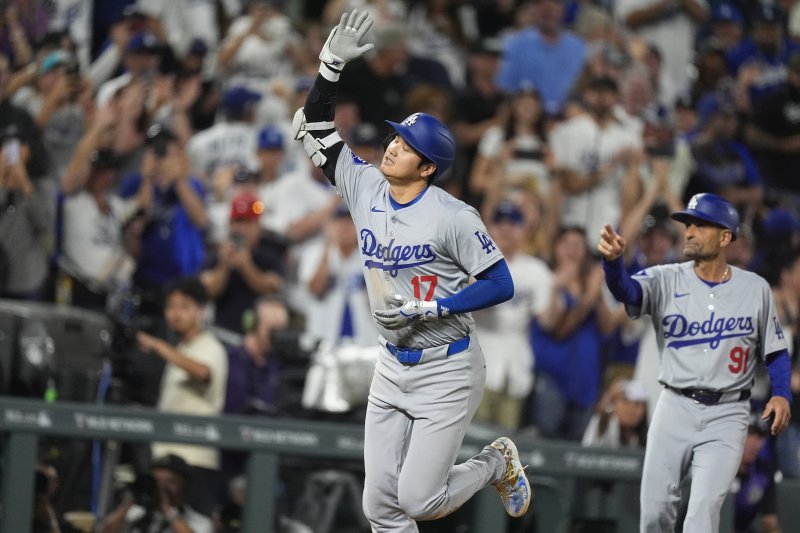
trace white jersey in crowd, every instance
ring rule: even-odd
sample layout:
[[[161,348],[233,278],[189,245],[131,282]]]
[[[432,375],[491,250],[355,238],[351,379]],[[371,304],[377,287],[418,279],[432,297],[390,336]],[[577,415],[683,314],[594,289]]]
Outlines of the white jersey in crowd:
[[[191,379],[186,371],[172,364],[167,364],[162,378],[160,395],[157,408],[161,411],[201,416],[218,416],[222,411],[225,399],[228,371],[228,360],[224,346],[209,331],[203,331],[187,343],[182,343],[175,347],[182,354],[209,367],[211,373],[210,382],[203,384]],[[152,456],[158,458],[171,453],[178,455],[191,465],[215,470],[219,468],[218,451],[214,448],[172,443],[152,443]],[[215,441],[214,435],[208,434],[209,441]]]
[[[337,246],[330,246],[327,252],[327,266],[331,285],[328,290],[321,298],[309,297],[309,305],[306,312],[306,332],[314,338],[336,344],[341,340],[341,327],[346,303],[350,308],[353,328],[353,337],[349,341],[361,346],[374,346],[378,335],[370,309],[362,269],[363,262],[357,248],[349,257],[343,257]],[[300,259],[298,276],[301,284],[306,287],[314,275],[322,259],[326,249],[325,243],[319,240],[307,246]]]
[[[267,78],[292,71],[290,56],[287,50],[289,45],[297,39],[293,34],[290,20],[282,14],[278,14],[265,21],[262,25],[261,32],[267,39],[253,35],[247,36],[242,43],[234,57],[228,70],[234,72],[238,78]],[[229,29],[226,37],[220,46],[225,47],[227,43],[237,38],[248,31],[252,23],[252,19],[248,14],[235,19]]]
[[[593,119],[584,114],[568,120],[555,128],[550,137],[550,146],[557,164],[571,170],[585,174],[603,166],[622,150],[630,148],[639,149],[642,145],[642,139],[632,134],[617,122],[612,121],[605,129],[601,129]],[[624,165],[618,165],[615,171],[592,188],[577,194],[565,196],[562,202],[561,217],[560,223],[564,226],[576,226],[587,230],[587,235],[594,235],[594,228],[601,227],[606,223],[618,224],[621,214],[620,200],[624,173]]]
[[[658,21],[645,25],[632,31],[646,41],[657,46],[662,55],[662,61],[661,78],[666,77],[672,80],[679,91],[687,88],[695,45],[698,25],[688,14],[685,9],[679,8],[673,13],[664,17]],[[616,0],[614,4],[615,17],[622,22],[630,14],[635,11],[650,8],[657,4],[662,4],[663,0]],[[709,6],[706,0],[692,0],[698,5],[707,11]]]
[[[772,292],[767,282],[756,274],[731,266],[732,277],[726,282],[710,287],[696,275],[691,262],[651,267],[635,275],[643,291],[642,309],[625,306],[632,319],[649,314],[654,326],[661,359],[659,381],[673,388],[696,388],[720,391],[737,391],[751,389],[758,360],[764,361],[767,355],[787,348],[783,332],[777,317]]]
[[[210,185],[216,170],[221,167],[228,165],[244,165],[252,159],[256,149],[257,137],[257,132],[253,124],[238,121],[234,122],[220,122],[205,130],[198,132],[190,138],[187,144],[187,152],[195,175],[201,177],[206,185]]]
[[[510,397],[523,398],[532,390],[534,371],[534,356],[529,339],[529,330],[531,321],[544,312],[550,304],[553,282],[552,272],[542,260],[525,254],[517,254],[507,260],[514,284],[515,292],[512,299],[499,305],[474,313],[482,351],[486,354],[486,388],[495,391],[505,391]]]
[[[504,258],[490,238],[477,211],[436,186],[431,186],[412,204],[396,210],[391,206],[388,182],[379,170],[357,156],[345,145],[336,163],[336,187],[349,209],[356,226],[369,298],[372,310],[386,309],[394,294],[431,301],[454,295],[466,287],[471,276],[478,274]],[[386,340],[397,346],[420,348],[440,346],[460,340],[474,331],[474,320],[469,312],[430,322],[418,322],[398,330],[389,330],[379,327],[379,331]]]
[[[549,172],[547,166],[542,158],[531,157],[532,154],[540,153],[545,146],[537,135],[520,135],[514,137],[513,141],[516,154],[506,163],[505,174],[510,177],[532,176],[535,181],[537,190],[541,193],[546,193],[549,189]],[[477,150],[479,155],[491,159],[498,158],[505,146],[506,140],[504,126],[493,126],[488,128],[480,140]]]
[[[104,283],[113,273],[112,271],[125,253],[122,236],[122,227],[138,208],[136,199],[125,200],[115,195],[109,196],[108,201],[110,211],[103,214],[93,196],[84,190],[65,197],[63,201],[62,254],[68,261],[70,265],[77,267],[79,273],[98,283]]]
[[[263,228],[285,236],[289,227],[304,217],[321,209],[332,200],[335,191],[328,181],[321,182],[314,179],[305,171],[306,165],[303,170],[288,173],[281,176],[272,182],[259,185],[258,195],[264,205],[264,211],[260,219]]]

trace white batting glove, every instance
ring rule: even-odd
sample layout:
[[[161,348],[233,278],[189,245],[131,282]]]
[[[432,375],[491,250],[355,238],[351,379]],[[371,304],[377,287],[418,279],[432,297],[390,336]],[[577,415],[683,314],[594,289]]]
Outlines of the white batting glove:
[[[372,25],[373,20],[368,12],[360,12],[354,9],[351,13],[343,13],[339,23],[330,33],[320,53],[319,58],[324,64],[337,70],[341,70],[347,62],[357,58],[373,48],[375,44],[369,43],[359,44]]]
[[[374,311],[373,316],[378,324],[383,327],[390,330],[401,329],[419,321],[421,322],[439,319],[437,301],[428,301],[412,299],[408,299],[400,295],[394,295],[389,304],[389,309]]]

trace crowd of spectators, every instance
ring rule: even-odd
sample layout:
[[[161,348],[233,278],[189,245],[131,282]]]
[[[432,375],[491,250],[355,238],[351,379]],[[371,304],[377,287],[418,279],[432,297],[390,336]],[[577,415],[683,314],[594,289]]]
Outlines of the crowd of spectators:
[[[477,420],[557,438],[619,446],[643,446],[640,405],[651,408],[658,393],[656,347],[649,328],[630,322],[606,290],[593,246],[604,222],[613,224],[632,245],[625,260],[631,271],[680,259],[681,229],[666,216],[698,191],[719,193],[737,206],[744,222],[729,257],[733,265],[759,272],[772,283],[785,335],[795,342],[800,324],[800,182],[794,174],[800,162],[800,2],[793,0],[504,0],[493,2],[471,0],[9,0],[0,17],[0,297],[53,302],[103,311],[120,294],[135,294],[141,313],[162,318],[175,343],[142,332],[138,344],[166,363],[157,407],[173,411],[275,413],[278,368],[273,333],[294,327],[328,343],[375,344],[359,258],[359,235],[333,188],[292,140],[291,119],[313,83],[323,40],[344,9],[368,9],[376,22],[368,37],[376,49],[346,67],[339,83],[336,122],[343,138],[368,162],[380,162],[386,123],[420,110],[440,117],[455,133],[459,153],[451,171],[435,183],[478,208],[509,262],[517,290],[513,301],[475,316],[487,357],[487,391]],[[800,478],[800,366],[793,342],[794,422],[774,446],[783,475]],[[205,450],[161,449],[186,462],[179,470],[206,479],[226,461]],[[241,346],[222,346],[205,327],[208,322],[243,336]]]

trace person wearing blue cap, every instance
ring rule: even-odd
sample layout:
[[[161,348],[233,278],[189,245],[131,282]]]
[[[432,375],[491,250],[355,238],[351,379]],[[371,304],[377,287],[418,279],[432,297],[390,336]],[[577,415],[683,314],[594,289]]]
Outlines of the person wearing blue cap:
[[[527,235],[524,215],[520,206],[513,201],[507,200],[500,203],[494,208],[488,227],[491,236],[506,258],[515,284],[515,295],[513,299],[497,306],[479,311],[475,315],[476,325],[482,348],[493,356],[486,359],[486,382],[483,399],[475,416],[475,421],[490,423],[514,432],[520,428],[525,400],[533,389],[535,361],[534,355],[528,336],[531,322],[536,319],[542,321],[546,319],[545,312],[550,305],[553,286],[552,272],[545,262],[526,253]]]
[[[744,35],[744,19],[740,11],[734,4],[723,2],[714,6],[711,19],[711,34],[721,45],[723,49],[727,51],[732,49],[741,43]]]
[[[197,133],[190,138],[187,147],[194,172],[209,185],[217,181],[217,171],[231,165],[236,166],[247,161],[255,151],[256,134],[255,125],[256,107],[261,98],[261,94],[243,85],[237,85],[227,88],[221,96],[220,109],[224,117],[213,126]]]
[[[122,66],[125,72],[118,76],[103,83],[98,89],[96,99],[98,106],[104,105],[116,94],[118,90],[127,85],[134,80],[142,80],[149,81],[156,72],[159,61],[159,54],[163,48],[163,45],[154,34],[148,31],[142,31],[135,34],[127,41],[122,59]]]

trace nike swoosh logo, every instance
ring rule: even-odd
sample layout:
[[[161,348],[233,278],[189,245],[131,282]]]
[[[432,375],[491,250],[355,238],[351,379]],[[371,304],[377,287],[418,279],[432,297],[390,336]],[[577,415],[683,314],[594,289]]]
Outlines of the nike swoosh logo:
[[[385,210],[381,210],[376,207],[373,206],[371,209],[371,211],[377,213],[381,213],[385,212]]]
[[[674,295],[675,298],[681,298],[686,296],[690,294],[691,293],[679,293],[675,292]]]

